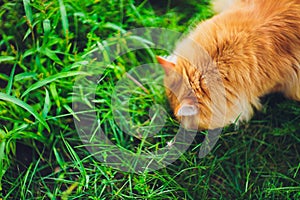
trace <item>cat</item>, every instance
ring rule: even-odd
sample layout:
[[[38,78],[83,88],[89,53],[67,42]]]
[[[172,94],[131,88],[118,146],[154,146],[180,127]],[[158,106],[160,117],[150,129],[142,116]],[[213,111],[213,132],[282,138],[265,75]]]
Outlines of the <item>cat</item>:
[[[261,109],[260,97],[273,92],[281,92],[288,98],[300,101],[300,0],[218,0],[213,3],[216,14],[211,18],[198,24],[187,36],[178,43],[171,57],[165,58],[157,55],[157,60],[165,71],[164,83],[166,87],[166,94],[176,118],[187,128],[203,130],[221,128],[232,123],[250,120],[256,110]]]

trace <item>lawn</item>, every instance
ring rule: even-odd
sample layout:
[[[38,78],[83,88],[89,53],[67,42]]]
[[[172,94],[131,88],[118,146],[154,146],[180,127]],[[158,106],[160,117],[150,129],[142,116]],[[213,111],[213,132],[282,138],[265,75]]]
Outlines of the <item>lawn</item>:
[[[2,0],[0,4],[0,152],[0,199],[300,199],[300,103],[288,100],[278,93],[262,98],[263,110],[256,113],[251,121],[238,126],[232,125],[223,129],[220,138],[210,152],[203,159],[198,156],[208,131],[197,132],[182,130],[172,114],[165,96],[164,87],[162,83],[164,73],[155,60],[155,55],[168,55],[179,38],[187,33],[199,22],[214,15],[208,0],[167,0],[163,1],[143,0],[84,0],[30,1]],[[180,151],[166,152],[179,143]]]

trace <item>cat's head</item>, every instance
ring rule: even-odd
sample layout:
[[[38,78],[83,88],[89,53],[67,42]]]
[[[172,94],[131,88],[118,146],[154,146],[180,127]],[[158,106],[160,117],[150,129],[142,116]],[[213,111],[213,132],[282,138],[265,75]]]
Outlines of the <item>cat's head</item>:
[[[216,68],[212,67],[207,67],[208,65],[212,66],[213,64],[203,56],[197,61],[189,61],[196,59],[192,58],[187,58],[180,56],[175,56],[174,55],[167,57],[163,57],[157,56],[157,60],[163,68],[165,72],[164,83],[168,99],[175,116],[182,124],[185,128],[192,129],[211,129],[219,127],[222,124],[219,118],[225,113],[219,113],[221,112],[220,106],[224,105],[224,101],[217,95],[222,95],[223,91],[219,90],[221,84],[216,74],[213,70]],[[194,63],[199,62],[196,64],[191,64]],[[213,112],[215,116],[212,115]]]
[[[189,77],[187,73],[181,65],[188,65],[188,63],[182,59],[174,55],[166,57],[157,56],[157,60],[163,68],[165,72],[164,83],[166,91],[167,96],[171,107],[177,119],[181,122],[183,118],[191,118],[199,114],[199,107],[197,98],[193,89],[190,83]],[[198,128],[198,125],[184,124],[185,128]]]

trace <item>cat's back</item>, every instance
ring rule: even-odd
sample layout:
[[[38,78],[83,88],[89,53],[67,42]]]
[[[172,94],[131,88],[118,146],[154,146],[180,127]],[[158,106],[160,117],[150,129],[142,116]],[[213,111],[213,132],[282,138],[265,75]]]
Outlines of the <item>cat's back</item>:
[[[220,13],[231,9],[235,7],[238,8],[244,7],[249,8],[254,8],[257,10],[269,12],[273,10],[277,10],[283,8],[288,4],[292,5],[299,4],[300,4],[300,0],[212,0],[212,3],[213,9],[216,13]]]
[[[246,49],[252,47],[256,44],[269,42],[269,45],[280,45],[285,45],[283,39],[290,43],[296,43],[300,45],[300,37],[298,37],[300,30],[300,0],[220,0],[223,1],[234,2],[234,4],[226,4],[227,9],[212,18],[201,23],[192,31],[189,37],[191,38],[199,44],[213,57],[218,53],[238,55]],[[277,40],[282,40],[274,43]]]
[[[300,0],[223,0],[225,1],[236,2],[225,10],[211,19],[211,22],[215,25],[215,29],[217,28],[222,29],[225,31],[233,31],[237,29],[236,31],[255,31],[261,28],[269,25],[273,25],[280,24],[282,21],[286,27],[290,27],[296,29],[300,28],[296,25],[300,23]],[[213,26],[211,26],[212,31],[213,30]]]

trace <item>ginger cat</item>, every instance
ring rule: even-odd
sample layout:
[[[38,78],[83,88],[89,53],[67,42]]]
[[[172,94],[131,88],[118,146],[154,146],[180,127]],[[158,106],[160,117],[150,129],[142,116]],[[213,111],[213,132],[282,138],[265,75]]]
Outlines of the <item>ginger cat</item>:
[[[200,23],[189,35],[178,43],[171,58],[157,57],[158,62],[162,65],[166,73],[164,81],[168,98],[175,115],[185,128],[211,129],[220,128],[236,121],[245,121],[251,118],[255,109],[261,109],[259,98],[269,93],[276,92],[282,92],[286,97],[300,101],[300,0],[219,0],[214,2],[215,11],[219,13],[210,19]]]

